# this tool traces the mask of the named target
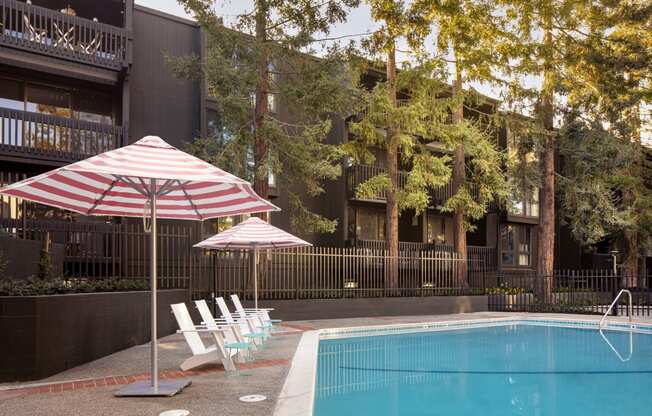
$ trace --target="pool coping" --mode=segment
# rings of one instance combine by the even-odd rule
[[[598,319],[589,319],[531,316],[524,314],[515,314],[509,317],[479,318],[397,324],[373,325],[337,328],[327,328],[304,332],[300,340],[288,374],[276,404],[273,416],[308,416],[313,415],[319,344],[320,340],[411,333],[439,331],[481,326],[498,326],[505,325],[511,322],[515,323],[535,325],[548,325],[553,324],[557,327],[563,327],[593,329],[600,329]],[[602,329],[621,331],[634,331],[643,333],[652,334],[652,323],[609,321]]]

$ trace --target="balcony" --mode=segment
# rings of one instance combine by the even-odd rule
[[[128,65],[128,31],[120,27],[113,26],[81,17],[69,15],[58,11],[13,0],[0,0],[0,45],[75,62],[117,71]]]
[[[385,173],[385,169],[377,166],[363,165],[353,165],[346,169],[347,192],[350,199],[359,199],[356,195],[356,190],[359,185],[380,174]],[[431,206],[435,207],[443,205],[454,193],[451,180],[447,185],[431,190]],[[400,170],[398,180],[400,189],[406,185],[408,178],[408,173]],[[387,198],[386,191],[382,191],[370,200],[372,201],[384,202]]]
[[[122,146],[124,133],[123,127],[96,123],[68,118],[12,109],[0,108],[0,156],[18,157],[68,163],[83,159]]]

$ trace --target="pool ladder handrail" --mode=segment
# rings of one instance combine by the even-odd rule
[[[622,295],[625,293],[627,294],[629,299],[628,308],[629,322],[632,323],[633,310],[632,301],[632,295],[630,291],[626,289],[622,289],[615,298],[609,307],[607,311],[603,316],[599,323],[599,327],[601,328],[604,326],[606,318],[611,312],[613,308],[616,304]]]
[[[600,335],[607,344],[620,360],[620,361],[625,362],[630,361],[633,355],[633,335],[634,331],[630,329],[629,331],[629,354],[627,357],[623,357],[609,340],[607,336],[603,332],[602,327],[599,330]]]

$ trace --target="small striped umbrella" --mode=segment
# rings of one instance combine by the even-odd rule
[[[288,248],[306,246],[311,246],[311,244],[295,236],[269,224],[261,219],[256,217],[251,217],[243,222],[227,230],[213,236],[195,245],[195,247],[220,250],[239,249],[252,249],[254,256],[254,294],[255,308],[258,309],[258,295],[257,272],[256,268],[259,249],[267,249]]]
[[[150,261],[151,283],[151,358],[152,374],[150,386],[140,382],[124,389],[117,395],[172,395],[184,387],[189,382],[158,382],[158,367],[156,317],[156,240],[156,218],[194,220],[201,220],[224,216],[278,210],[276,206],[256,194],[249,183],[210,164],[177,149],[156,136],[148,136],[130,145],[94,156],[89,158],[1,188],[0,193],[76,212],[85,215],[135,217],[151,218],[151,244],[152,248]]]

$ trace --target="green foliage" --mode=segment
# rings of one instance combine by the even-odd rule
[[[566,120],[559,134],[559,152],[564,162],[558,179],[559,187],[558,192],[560,196],[563,215],[577,241],[589,245],[594,244],[628,226],[632,222],[633,206],[622,206],[622,196],[621,191],[623,183],[628,181],[628,177],[622,174],[634,162],[636,155],[635,145],[617,139],[597,123],[587,123],[575,115],[571,115]]]
[[[532,290],[527,289],[520,287],[513,287],[502,285],[497,287],[487,288],[485,290],[485,294],[490,295],[512,295],[527,294],[532,293]]]
[[[140,291],[149,289],[148,281],[145,279],[120,279],[116,278],[112,279],[60,279],[43,280],[39,279],[27,280],[16,280],[6,279],[0,280],[0,296],[34,296],[79,293],[113,292],[130,291]]]
[[[7,264],[8,266],[8,261],[5,256],[3,251],[0,251],[0,276],[3,276],[6,270]]]
[[[446,139],[447,99],[443,98],[445,85],[438,79],[431,76],[436,68],[425,61],[421,66],[403,68],[397,75],[396,89],[410,98],[400,102],[400,106],[394,107],[388,96],[386,82],[378,82],[371,92],[365,95],[366,109],[360,120],[349,123],[349,130],[353,139],[343,145],[343,149],[349,154],[356,163],[371,163],[375,162],[374,149],[386,149],[387,145],[386,131],[391,126],[396,133],[394,139],[398,148],[399,166],[407,167],[407,182],[403,188],[397,189],[399,210],[410,208],[420,212],[426,209],[430,203],[429,190],[446,185],[450,178],[450,157],[446,155],[437,155],[428,144]],[[356,191],[360,197],[371,197],[384,190],[389,190],[392,184],[388,174],[381,174],[361,184]]]
[[[54,272],[50,252],[45,249],[40,250],[40,255],[38,265],[37,275],[38,279],[43,280],[51,280],[54,276]]]
[[[201,61],[198,57],[168,57],[169,66],[177,76],[192,79],[203,79],[215,104],[219,118],[208,137],[197,139],[186,148],[191,153],[234,174],[249,180],[266,178],[273,175],[279,188],[291,195],[290,214],[292,224],[304,232],[334,232],[336,222],[310,212],[300,198],[322,195],[324,182],[339,177],[341,173],[340,163],[342,154],[338,147],[326,143],[332,127],[333,114],[353,114],[359,101],[359,95],[355,84],[357,77],[345,63],[348,51],[334,46],[323,52],[319,59],[308,54],[314,52],[314,34],[328,33],[331,24],[345,20],[347,8],[358,4],[359,0],[329,1],[256,1],[251,12],[237,16],[232,28],[224,27],[212,10],[213,0],[182,0],[181,4],[196,17],[206,34],[206,49]],[[267,96],[275,104],[269,109],[255,109],[260,94]],[[267,68],[268,79],[261,79],[261,68]],[[258,123],[255,114],[263,114]]]

